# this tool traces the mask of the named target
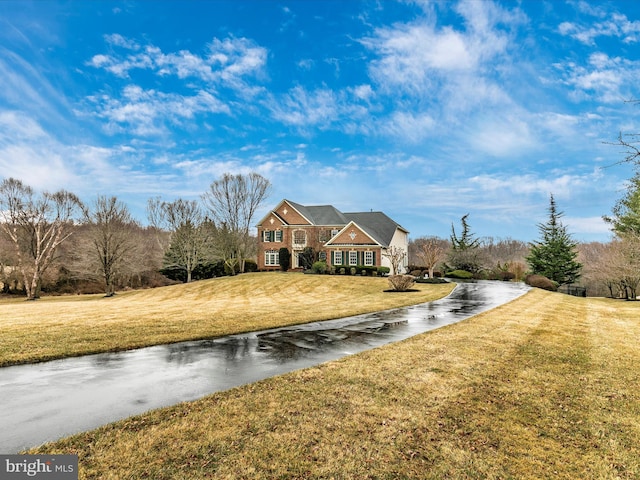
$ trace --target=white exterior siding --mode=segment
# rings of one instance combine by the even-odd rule
[[[401,272],[395,272],[396,274],[405,273],[408,262],[408,233],[401,229],[397,228],[394,234],[391,242],[388,248],[394,247],[401,250],[405,252],[405,256],[402,263],[402,267]],[[381,265],[387,267],[391,269],[391,263],[389,258],[384,254],[385,253],[384,249],[381,261]]]

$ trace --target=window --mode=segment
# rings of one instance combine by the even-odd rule
[[[279,266],[279,252],[276,250],[268,250],[270,251],[265,251],[265,266]]]
[[[306,244],[306,232],[303,230],[297,230],[295,231],[294,232],[294,241],[293,243],[297,245],[302,245]]]
[[[349,265],[357,265],[358,263],[358,252],[356,251],[350,251],[349,254]]]
[[[338,234],[339,232],[339,230],[337,229],[332,229],[331,232],[331,237],[332,237]]]
[[[327,252],[325,251],[321,251],[320,253],[319,251],[318,257],[319,261],[323,261],[326,262],[327,258]]]
[[[342,265],[343,263],[343,256],[341,251],[337,251],[335,252],[334,253],[334,265]]]
[[[263,241],[266,242],[281,242],[282,240],[282,236],[283,232],[280,230],[272,231],[267,230],[263,231]]]
[[[366,251],[365,253],[364,251],[364,265],[367,266],[373,266],[374,264],[374,252],[370,251]]]

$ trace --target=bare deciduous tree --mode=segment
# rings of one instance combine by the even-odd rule
[[[389,259],[391,266],[391,275],[399,275],[403,262],[407,255],[407,252],[401,248],[395,246],[391,246],[381,253],[383,256]]]
[[[159,231],[164,229],[171,231],[170,244],[165,256],[165,266],[185,269],[187,283],[191,282],[193,270],[208,257],[209,242],[211,238],[210,229],[210,224],[205,217],[200,206],[196,200],[190,201],[179,199],[172,202],[163,202],[158,199],[149,199],[147,211],[149,220]]]
[[[89,224],[94,256],[97,261],[99,270],[104,282],[106,296],[112,296],[115,292],[114,280],[116,276],[130,259],[130,254],[134,251],[136,244],[132,229],[136,225],[126,205],[114,197],[98,196],[94,203],[92,211],[86,211],[86,218]]]
[[[444,260],[449,249],[449,242],[443,239],[436,237],[417,238],[413,245],[416,248],[415,255],[429,271],[429,277],[433,278],[434,274],[434,270],[437,265]]]
[[[256,173],[231,175],[227,173],[210,185],[209,189],[203,194],[202,198],[214,221],[219,232],[226,232],[229,238],[225,243],[231,247],[227,251],[225,261],[233,259],[238,263],[240,272],[244,272],[244,261],[254,242],[250,232],[255,213],[269,193],[271,185],[269,180]]]
[[[82,204],[77,196],[64,190],[53,193],[45,192],[37,196],[32,188],[13,178],[3,180],[0,187],[0,228],[10,239],[14,247],[18,268],[22,275],[27,298],[31,300],[37,298],[41,279],[44,273],[54,260],[57,249],[71,234],[74,220],[79,219],[82,213]]]

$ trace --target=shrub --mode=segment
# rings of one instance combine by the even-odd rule
[[[446,276],[451,278],[464,279],[472,279],[474,274],[470,272],[465,270],[453,270],[455,271],[448,272]]]
[[[326,273],[327,269],[327,265],[325,261],[317,261],[313,263],[312,267],[312,271],[317,274],[322,274]]]
[[[257,262],[252,259],[245,259],[245,272],[249,273],[250,272],[257,272],[258,270],[258,266]]]
[[[410,289],[415,283],[415,278],[411,275],[392,275],[388,277],[389,283],[393,291],[404,292]]]
[[[368,275],[375,276],[378,270],[378,267],[372,266],[361,266],[361,273],[364,275]]]
[[[390,269],[389,267],[381,266],[377,268],[377,270],[379,275],[384,276],[388,275],[390,273]]]
[[[285,272],[290,268],[291,254],[287,248],[283,247],[279,249],[279,257],[280,269]]]
[[[555,282],[544,276],[535,274],[530,274],[525,277],[525,283],[533,287],[540,288],[546,290],[555,292],[558,288],[558,286]]]
[[[351,267],[350,270],[350,274],[352,275],[356,275],[357,271],[358,270],[354,267]]]
[[[308,246],[304,248],[302,253],[299,255],[299,259],[300,265],[304,270],[308,270],[313,268],[313,264],[315,260],[316,256],[313,248]]]
[[[416,283],[433,284],[437,284],[448,283],[445,279],[439,278],[433,277],[435,278],[420,278],[416,279]]]

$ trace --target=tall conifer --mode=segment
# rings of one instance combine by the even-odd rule
[[[542,239],[531,243],[530,255],[526,257],[531,273],[545,276],[561,285],[575,282],[580,276],[582,265],[576,261],[577,253],[577,244],[567,232],[566,228],[560,220],[564,213],[558,211],[553,195],[550,196],[549,217],[547,222],[538,226]]]

